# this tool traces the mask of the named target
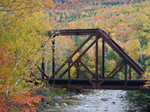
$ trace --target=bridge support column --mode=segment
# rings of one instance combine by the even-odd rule
[[[129,80],[131,80],[131,66],[129,66]]]
[[[45,67],[45,60],[43,56],[42,58],[42,62],[41,66],[42,70],[42,79],[44,79]]]
[[[105,72],[105,42],[103,38],[102,41],[102,78],[106,77],[104,76]]]
[[[68,63],[68,87],[66,88],[70,89],[70,66],[71,68],[70,64],[70,60]]]
[[[55,39],[53,39],[52,42],[52,74],[56,73],[55,72]],[[55,77],[54,75],[53,79]]]
[[[95,55],[96,61],[95,59],[96,62],[95,63],[96,67],[95,72],[96,72],[95,76],[96,82],[96,89],[98,85],[98,36],[96,36],[96,57]]]
[[[77,80],[79,77],[79,70],[77,68]],[[79,67],[79,62],[77,62],[77,66]]]
[[[124,86],[126,91],[127,89],[127,63],[125,63],[125,85]]]

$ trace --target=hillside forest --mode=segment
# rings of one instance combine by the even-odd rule
[[[86,36],[70,36],[72,37],[64,36],[60,36],[56,38],[46,36],[45,34],[50,30],[71,29],[96,29],[98,28],[104,30],[116,43],[120,45],[123,49],[145,72],[143,76],[139,77],[133,69],[132,72],[132,79],[143,79],[147,80],[145,87],[149,89],[150,83],[150,19],[150,0],[52,0],[29,0],[1,0],[0,3],[0,111],[24,111],[22,112],[35,111],[42,98],[51,100],[54,94],[62,94],[67,90],[63,89],[55,89],[50,87],[45,80],[47,76],[52,76],[52,60],[54,55],[52,50],[53,46],[52,43],[55,39],[55,50],[56,70],[86,38]],[[120,56],[109,46],[106,43],[105,48],[105,75],[106,77],[121,60]],[[150,91],[127,91],[128,97],[134,102],[141,106],[141,109],[145,109],[150,108]],[[91,71],[94,72],[94,61],[95,50],[94,52],[94,45],[82,58],[84,64],[88,65]],[[124,79],[124,71],[122,70],[113,78],[118,79]],[[100,38],[99,43],[99,62],[97,63],[101,64],[101,56],[102,50],[101,45],[102,43]],[[76,70],[73,66],[71,69],[71,78],[76,78]],[[76,59],[84,49],[84,47],[72,58]],[[97,74],[101,75],[101,65]],[[45,63],[45,70],[42,72],[43,63]],[[42,77],[43,72],[46,76]],[[67,75],[63,76],[67,78]],[[83,72],[84,68],[82,68]]]

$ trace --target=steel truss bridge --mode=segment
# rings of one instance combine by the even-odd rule
[[[50,37],[54,37],[55,38],[58,36],[63,36],[82,35],[80,36],[88,35],[88,37],[71,55],[56,71],[55,68],[55,55],[54,57],[55,51],[55,41],[52,42],[53,46],[52,48],[53,52],[52,70],[52,74],[49,78],[44,72],[42,77],[46,77],[49,83],[50,84],[55,88],[64,88],[85,89],[100,89],[129,90],[142,90],[146,89],[142,86],[145,84],[146,80],[142,80],[142,78],[135,80],[132,79],[132,73],[131,69],[133,69],[141,78],[144,73],[143,69],[132,60],[130,56],[128,56],[120,46],[107,34],[103,30],[99,29],[68,29],[66,30],[59,30],[56,34],[56,31],[49,31],[47,35]],[[121,57],[122,61],[105,77],[105,44],[107,44]],[[94,73],[80,60],[83,56],[94,44],[95,46],[95,73]],[[102,70],[101,74],[98,74],[98,55],[99,45],[98,40],[101,39],[102,45],[102,57],[101,63],[102,61],[101,70]],[[73,58],[75,54],[81,50],[81,49],[89,40],[93,40],[80,55],[77,59],[73,61]],[[73,80],[70,76],[70,70],[73,66],[76,68],[77,72],[77,77]],[[124,71],[124,79],[114,79],[114,77],[122,68]],[[81,66],[85,68],[85,69],[92,77],[93,78],[88,77],[81,68]],[[58,74],[67,64],[67,67],[62,74],[58,76]],[[67,74],[67,78],[63,78],[63,77],[66,73]],[[84,78],[80,78],[80,74],[81,74],[85,77]]]

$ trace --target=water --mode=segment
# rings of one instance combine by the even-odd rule
[[[44,111],[42,112],[139,112],[137,107],[129,101],[126,98],[126,92],[121,90],[92,90],[90,91],[85,91],[81,93],[70,95],[61,99],[56,100],[55,102],[51,103],[49,107]]]

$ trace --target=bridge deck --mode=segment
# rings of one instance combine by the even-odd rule
[[[144,90],[144,88],[142,87],[145,83],[145,80],[128,80],[127,83],[127,87],[125,87],[125,80],[120,80],[108,79],[102,83],[100,87],[94,86],[86,79],[71,79],[70,81],[70,85],[68,85],[68,79],[52,79],[50,82],[49,80],[50,84],[54,84],[53,87],[56,88],[67,88],[82,89],[106,89],[121,90]],[[93,78],[92,81],[95,85],[96,83],[96,82]],[[99,83],[104,79],[99,79],[98,82]]]

